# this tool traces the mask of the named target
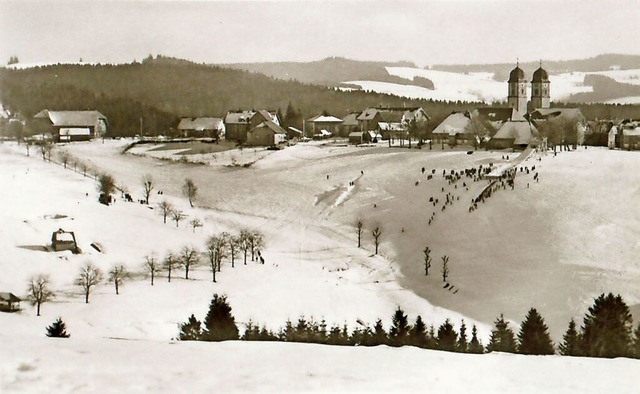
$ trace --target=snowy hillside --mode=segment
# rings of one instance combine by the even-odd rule
[[[360,86],[364,90],[390,94],[417,99],[477,101],[491,102],[507,100],[507,86],[506,82],[495,80],[493,73],[486,72],[468,73],[462,73],[407,67],[385,67],[389,74],[410,80],[419,77],[427,78],[433,82],[434,86],[433,90],[411,85],[405,85],[373,81],[360,80],[346,81],[346,83]],[[611,70],[596,72],[575,72],[555,74],[550,75],[551,87],[551,101],[562,101],[577,93],[593,92],[593,87],[583,85],[585,76],[590,74],[606,76],[617,82],[635,85],[640,85],[640,68],[630,70]],[[606,101],[610,103],[637,103],[637,99],[632,97],[622,97]],[[526,94],[530,95],[530,91]]]
[[[178,325],[192,313],[202,320],[213,292],[227,294],[241,331],[249,319],[277,330],[287,320],[305,316],[354,327],[357,319],[370,324],[380,317],[388,329],[392,312],[400,305],[413,321],[419,313],[428,324],[440,325],[447,317],[457,326],[464,317],[467,326],[477,323],[481,339],[486,345],[492,320],[502,311],[516,328],[527,307],[539,306],[554,333],[563,330],[569,318],[583,314],[595,291],[616,291],[632,304],[640,302],[635,244],[626,242],[637,234],[637,221],[619,219],[637,217],[638,211],[625,209],[623,202],[634,189],[636,174],[611,175],[610,167],[632,168],[637,159],[626,152],[599,150],[576,152],[538,162],[543,182],[527,190],[520,178],[515,192],[499,194],[472,216],[463,204],[453,206],[431,228],[426,226],[427,197],[444,187],[454,189],[439,178],[427,183],[418,168],[457,168],[484,163],[507,163],[502,152],[426,151],[302,144],[279,151],[233,151],[216,158],[194,155],[194,161],[208,160],[209,166],[182,163],[174,151],[151,151],[151,146],[135,148],[133,154],[120,154],[129,141],[96,141],[58,147],[114,176],[118,184],[140,199],[142,174],[152,174],[164,195],[152,194],[150,206],[119,200],[109,207],[97,203],[96,181],[68,168],[45,162],[32,150],[29,158],[23,146],[0,144],[0,188],[4,205],[0,230],[0,290],[24,296],[29,276],[40,273],[50,274],[57,298],[43,305],[41,318],[26,301],[21,313],[0,313],[0,392],[41,392],[55,386],[58,392],[98,391],[103,392],[144,391],[175,392],[176,388],[198,392],[216,388],[226,392],[287,392],[385,391],[418,392],[428,387],[441,392],[498,391],[539,392],[602,392],[605,387],[616,392],[637,392],[638,361],[504,355],[473,356],[405,348],[351,348],[275,343],[174,343]],[[203,251],[206,237],[225,231],[236,233],[242,228],[258,229],[266,235],[265,264],[236,262],[235,269],[226,260],[215,284],[205,262],[193,269],[187,281],[180,269],[169,284],[163,273],[152,287],[142,264],[148,254],[160,258],[189,244]],[[72,283],[81,265],[90,260],[104,271],[123,263],[133,275],[116,294],[111,283],[100,283],[86,305],[80,288]],[[439,255],[447,252],[452,258],[452,281],[463,290],[455,296],[444,289],[438,275],[425,277],[418,259],[426,240]],[[373,223],[381,223],[385,232],[379,256],[373,256],[368,234],[361,249],[356,247],[353,219],[365,217],[367,233]],[[61,228],[75,232],[82,254],[44,251],[53,231]],[[164,224],[156,205],[164,198],[189,215],[177,228],[174,222]],[[67,341],[44,338],[45,326],[62,316],[72,337]],[[181,195],[181,184],[187,175],[196,180],[202,193],[192,209]],[[593,196],[604,194],[614,208],[588,218],[573,213],[599,203]],[[615,187],[589,194],[585,192],[608,176]],[[465,201],[483,186],[474,182],[468,191],[457,190]],[[586,183],[584,173],[594,160],[601,164]],[[234,154],[237,162],[254,162],[249,168],[228,168]],[[515,242],[498,250],[493,246],[509,234]],[[205,226],[192,230],[187,221],[199,217]],[[571,188],[555,188],[569,178],[577,181]],[[529,217],[528,227],[508,218]],[[154,153],[164,158],[175,156],[176,162],[146,157]],[[605,248],[594,247],[593,236],[607,243]],[[467,241],[483,233],[482,240]]]

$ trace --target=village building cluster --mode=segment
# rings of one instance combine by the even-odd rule
[[[451,146],[463,145],[493,149],[508,149],[521,150],[528,146],[539,146],[544,150],[548,144],[565,145],[570,138],[563,132],[552,141],[547,141],[550,128],[558,128],[560,124],[566,129],[578,135],[595,133],[606,140],[599,143],[612,148],[634,150],[640,149],[640,120],[627,119],[620,122],[606,121],[595,121],[587,122],[579,108],[561,107],[552,107],[550,97],[551,83],[548,72],[540,65],[529,82],[519,64],[509,73],[507,105],[503,107],[480,107],[452,113],[436,126],[430,125],[430,133],[420,133],[419,140],[428,140],[432,143]],[[379,106],[351,112],[342,118],[323,112],[303,121],[301,129],[289,126],[285,128],[276,110],[251,110],[241,109],[230,111],[223,117],[181,117],[176,129],[180,138],[219,140],[225,139],[246,146],[276,146],[291,141],[303,141],[311,139],[346,138],[350,144],[358,145],[376,143],[382,140],[400,141],[401,147],[405,140],[415,137],[414,129],[425,130],[432,119],[422,107],[389,107]],[[106,117],[96,110],[82,111],[55,111],[44,109],[35,115],[33,123],[40,139],[50,136],[54,142],[84,141],[105,136],[109,122]],[[526,97],[529,90],[532,97]]]

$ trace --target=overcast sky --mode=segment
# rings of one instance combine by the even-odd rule
[[[604,53],[640,54],[640,34],[637,26],[640,20],[640,0],[618,1],[513,1],[339,1],[228,1],[24,1],[0,0],[0,63],[5,64],[11,56],[17,56],[22,63],[67,61],[126,62],[158,54],[211,63],[318,60],[330,56],[339,56],[362,60],[410,60],[421,66],[443,63],[491,63],[521,60],[585,58]]]

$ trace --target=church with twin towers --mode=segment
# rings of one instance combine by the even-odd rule
[[[515,69],[510,72],[508,83],[508,95],[507,102],[509,107],[515,109],[522,114],[526,114],[528,106],[527,87],[527,80],[524,71],[517,64]],[[540,66],[533,74],[531,82],[531,107],[534,109],[546,109],[550,108],[550,82],[548,72]]]

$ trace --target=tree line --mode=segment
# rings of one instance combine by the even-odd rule
[[[478,338],[476,325],[472,326],[470,334],[463,319],[457,331],[449,318],[436,329],[432,324],[429,328],[419,314],[412,325],[406,314],[399,306],[392,316],[390,328],[386,331],[380,318],[372,327],[358,319],[354,329],[349,330],[348,324],[328,326],[325,320],[318,321],[301,317],[295,323],[289,320],[275,332],[250,320],[245,326],[244,332],[241,336],[226,295],[214,294],[205,319],[201,322],[192,314],[187,321],[179,325],[178,340],[220,341],[231,340],[296,342],[351,346],[368,346],[387,345],[396,347],[407,346],[465,353],[509,352],[530,355],[551,355],[556,353],[556,347],[551,340],[545,320],[535,308],[531,308],[520,325],[516,335],[502,315],[495,320],[489,342],[485,347]],[[612,357],[631,357],[640,358],[640,323],[632,332],[632,319],[628,307],[620,296],[600,294],[586,313],[580,331],[572,319],[561,343],[557,345],[558,354],[566,356]]]

